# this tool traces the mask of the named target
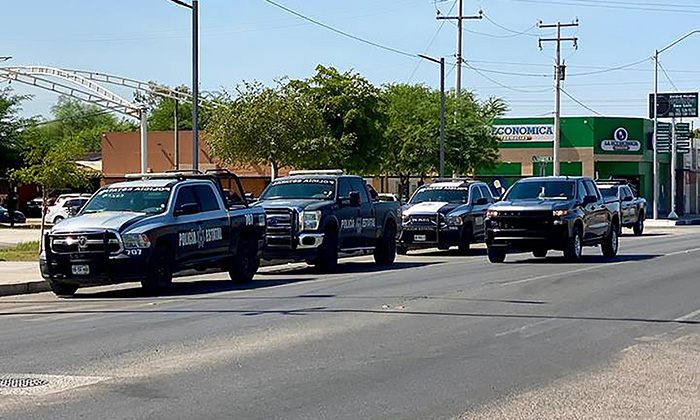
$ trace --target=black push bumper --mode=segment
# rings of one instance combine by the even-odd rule
[[[500,227],[495,227],[493,223],[488,224],[485,241],[488,247],[496,247],[512,250],[531,251],[541,249],[546,249],[563,250],[570,235],[569,223],[565,220],[558,224],[545,227],[540,226],[536,229],[512,229]]]

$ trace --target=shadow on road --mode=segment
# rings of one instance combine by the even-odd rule
[[[228,278],[227,274],[222,273],[222,280],[210,280],[183,282],[173,282],[171,289],[159,295],[164,297],[173,296],[188,296],[222,292],[241,290],[252,290],[307,281],[313,279],[308,277],[279,280],[254,280],[248,283],[241,284],[232,282]],[[99,299],[122,298],[154,297],[145,293],[142,288],[137,286],[132,288],[106,291],[102,291],[90,293],[88,289],[79,289],[78,293],[70,299]]]
[[[378,265],[374,263],[348,262],[339,264],[335,272],[329,275],[360,273],[391,272],[399,270],[422,267],[437,264],[441,262],[396,262],[391,265]],[[262,272],[258,272],[257,276],[280,275],[288,275],[311,274],[318,275],[318,272],[314,266],[288,267],[282,266],[278,269]]]
[[[554,256],[543,258],[530,258],[525,260],[511,261],[506,260],[505,264],[596,264],[620,262],[646,261],[663,256],[659,254],[639,254],[635,255],[620,255],[611,258],[600,255],[583,255],[580,261],[573,263],[562,256]]]
[[[408,256],[414,255],[421,256],[451,257],[457,257],[480,256],[486,256],[486,248],[479,248],[471,249],[466,253],[461,252],[455,248],[456,249],[444,250],[438,250],[417,254],[411,254],[409,250]]]
[[[666,233],[642,233],[644,234],[639,236],[632,234],[634,233],[623,233],[619,236],[622,237],[631,237],[629,238],[638,237],[658,237],[667,236],[670,234]]]

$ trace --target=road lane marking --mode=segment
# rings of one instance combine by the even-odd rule
[[[559,277],[593,270],[598,268],[615,266],[617,265],[638,262],[633,260],[621,261],[601,264],[590,267],[586,267],[578,269],[562,272],[549,274],[512,281],[502,282],[490,282],[486,284],[493,284],[506,286],[507,285],[514,285],[548,278],[555,277]],[[700,247],[670,253],[659,256],[658,259],[677,255],[686,254],[693,252],[700,251]]]
[[[675,319],[674,321],[679,322],[684,322],[689,320],[695,317],[700,315],[700,309],[694,311]]]

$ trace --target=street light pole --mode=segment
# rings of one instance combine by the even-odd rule
[[[198,171],[199,167],[199,131],[198,129],[199,105],[199,23],[198,0],[192,0],[192,5],[180,0],[169,0],[174,3],[192,10],[192,91],[193,97],[192,120],[192,167],[193,171]]]
[[[439,59],[439,60],[422,54],[418,54],[419,57],[436,63],[440,65],[440,110],[439,117],[440,121],[439,136],[439,177],[445,177],[444,137],[445,127],[445,61],[444,57]]]
[[[658,79],[659,57],[660,53],[664,52],[692,35],[700,33],[700,30],[693,30],[660,50],[656,50],[654,56],[655,65],[654,84],[654,104],[653,108],[654,118],[654,131],[653,136],[654,142],[653,167],[654,176],[653,217],[655,220],[658,216],[659,196],[659,188],[658,149],[658,132],[657,134],[658,124],[657,108],[658,102]],[[669,218],[676,218],[678,217],[675,211],[675,197],[676,193],[675,188],[675,171],[676,157],[675,134],[672,130],[671,149],[671,196],[671,206]]]

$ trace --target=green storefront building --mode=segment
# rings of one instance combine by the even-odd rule
[[[653,135],[653,121],[645,118],[634,118],[593,116],[589,117],[562,117],[561,122],[560,175],[585,176],[601,179],[613,178],[626,179],[636,186],[637,191],[651,203],[653,195],[653,153],[651,148]],[[503,177],[509,185],[517,179],[528,176],[551,175],[553,171],[552,155],[553,139],[553,117],[534,118],[503,118],[496,121],[493,130],[501,140],[501,161],[493,171],[483,171],[477,174],[481,177]],[[669,178],[670,156],[662,153],[659,157],[660,167],[660,194],[661,212],[666,211],[670,204],[668,185]]]

